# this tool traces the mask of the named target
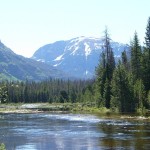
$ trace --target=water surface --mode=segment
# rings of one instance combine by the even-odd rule
[[[141,150],[150,149],[150,123],[146,120],[121,119],[105,118],[98,117],[98,116],[82,114],[58,114],[43,113],[39,114],[0,114],[0,142],[3,142],[6,146],[7,150],[101,150],[99,149],[106,150],[128,150]]]

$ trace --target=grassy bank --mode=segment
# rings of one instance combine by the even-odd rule
[[[32,103],[28,104],[20,103],[11,103],[7,104],[0,104],[0,112],[3,113],[12,112],[16,113],[23,112],[23,113],[26,112],[28,113],[32,112],[55,111],[63,111],[72,112],[93,113],[109,113],[110,111],[110,110],[103,107],[102,108],[98,108],[92,105],[93,104],[77,103],[51,103],[53,104],[47,103]]]
[[[138,114],[125,114],[115,113],[108,109],[104,107],[98,108],[93,105],[95,104],[89,103],[50,103],[27,103],[29,104],[21,103],[11,103],[7,104],[0,104],[0,113],[30,113],[47,112],[64,112],[81,113],[101,114],[103,115],[105,114],[117,117],[117,116],[121,117],[119,116],[130,118],[137,116],[143,116],[143,115],[136,113]],[[150,119],[150,112],[147,112],[145,115],[146,117]]]

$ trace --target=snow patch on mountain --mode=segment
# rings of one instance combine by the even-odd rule
[[[58,63],[52,66],[54,67],[58,67],[61,63],[62,62]]]
[[[73,53],[72,51],[71,55],[75,55],[77,50],[80,48],[77,46],[73,46],[73,49],[72,47]]]
[[[54,61],[59,61],[63,59],[64,59],[63,56],[63,54],[59,56],[54,59]]]
[[[46,61],[43,59],[37,59],[37,61],[44,62]]]
[[[84,43],[85,47],[85,55],[87,60],[88,55],[90,55],[91,51],[90,46],[86,43]]]

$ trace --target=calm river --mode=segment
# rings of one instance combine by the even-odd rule
[[[150,150],[150,122],[145,120],[121,119],[103,118],[96,116],[92,115],[80,114],[59,114],[42,113],[38,114],[0,114],[0,142],[5,144],[7,150]]]

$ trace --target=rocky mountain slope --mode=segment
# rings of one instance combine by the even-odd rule
[[[94,76],[95,72],[95,68],[98,64],[100,57],[101,51],[102,53],[104,41],[102,39],[89,37],[78,37],[73,39],[65,41],[58,41],[54,43],[48,44],[38,49],[34,54],[32,58],[33,59],[41,62],[45,62],[52,65],[53,66],[58,69],[63,70],[63,71],[72,75],[78,78],[86,79],[91,78]],[[121,54],[124,49],[129,50],[129,45],[111,41],[111,45],[113,49],[116,61],[119,57],[120,59]]]

